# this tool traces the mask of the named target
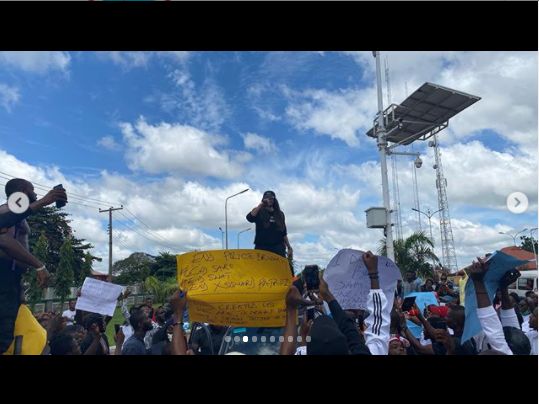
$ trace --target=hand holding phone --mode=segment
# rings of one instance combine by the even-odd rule
[[[61,208],[65,206],[67,202],[67,198],[66,200],[57,200],[56,202],[56,206],[57,208]],[[59,184],[52,189],[59,189],[64,190],[63,185],[61,184]]]
[[[307,265],[304,269],[303,274],[306,285],[307,290],[310,291],[315,290],[319,290],[320,285],[319,272],[319,267],[316,265]]]
[[[411,310],[413,307],[415,303],[416,297],[414,296],[409,296],[404,299],[402,306],[402,310],[403,312],[407,312]]]

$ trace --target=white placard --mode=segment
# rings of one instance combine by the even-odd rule
[[[348,249],[344,249],[339,251],[335,257],[331,260],[324,272],[324,277],[332,293],[343,309],[365,309],[370,288],[370,280],[368,276],[367,269],[363,261],[363,251]],[[378,269],[380,286],[387,298],[390,311],[393,303],[397,282],[401,277],[400,271],[396,265],[386,257],[378,256]]]
[[[109,316],[113,316],[116,306],[118,297],[124,290],[123,286],[101,281],[87,277],[82,285],[81,295],[77,300],[76,305],[76,309]]]

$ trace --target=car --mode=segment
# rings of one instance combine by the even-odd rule
[[[235,353],[247,355],[279,355],[280,345],[280,337],[283,337],[284,328],[280,327],[276,328],[264,327],[253,328],[239,327],[229,327],[225,334],[219,351],[219,355],[225,355]]]
[[[521,276],[512,284],[508,286],[508,293],[515,292],[521,297],[525,296],[526,292],[531,291],[537,291],[538,283],[538,270],[526,270],[524,271],[520,271]]]

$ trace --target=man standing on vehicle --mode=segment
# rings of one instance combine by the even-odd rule
[[[0,255],[0,354],[6,351],[11,344],[14,337],[14,327],[19,308],[23,298],[23,294],[21,285],[22,275],[28,267],[8,255]],[[30,213],[58,201],[67,201],[65,189],[53,189],[38,201],[33,185],[29,181],[17,178],[8,181],[5,186],[5,191],[8,198],[16,192],[21,192],[28,197]],[[16,240],[29,252],[28,238],[30,230],[25,218],[14,226],[3,230],[3,234]],[[41,287],[45,287],[49,276],[45,266],[36,268],[38,281]],[[0,207],[0,213],[6,213],[10,208],[5,204]]]

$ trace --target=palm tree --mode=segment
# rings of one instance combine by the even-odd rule
[[[178,288],[177,282],[175,278],[169,278],[163,281],[158,280],[156,277],[150,276],[144,282],[144,289],[152,295],[155,302],[162,304],[166,302],[167,300]]]
[[[428,277],[434,277],[433,266],[427,261],[433,261],[439,264],[440,262],[433,250],[434,246],[433,241],[422,232],[416,232],[407,238],[393,241],[394,247],[395,263],[399,268],[403,277],[408,270],[416,271],[419,276],[424,279]],[[386,239],[381,239],[378,251],[379,255],[387,256],[386,243]]]

